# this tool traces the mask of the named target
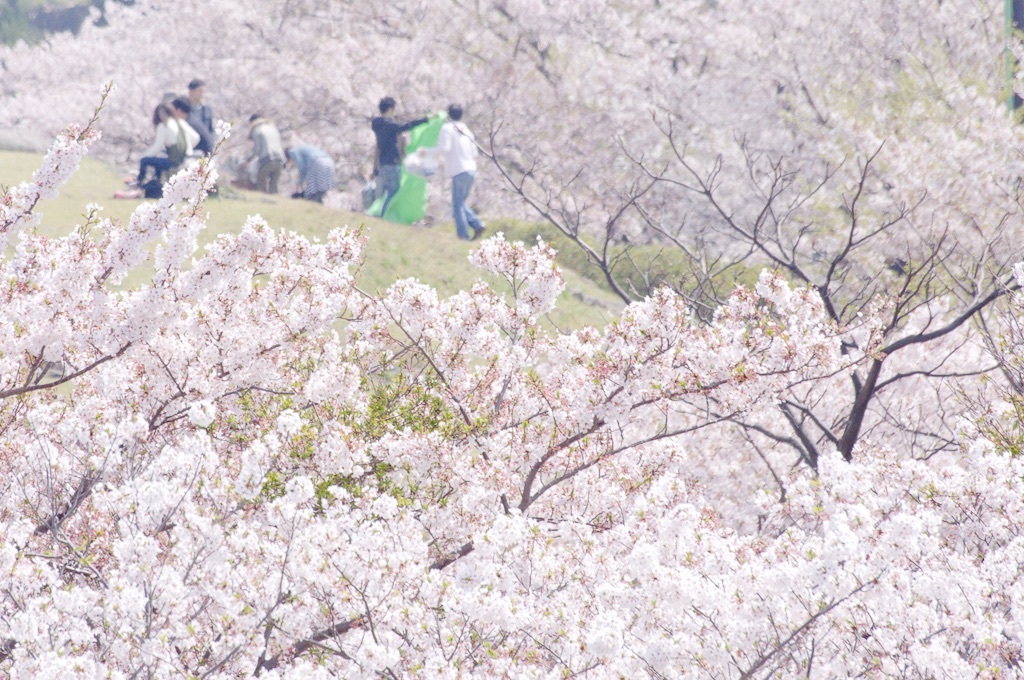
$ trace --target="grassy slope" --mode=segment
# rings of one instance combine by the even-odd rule
[[[209,229],[203,234],[210,240],[218,234],[239,231],[249,215],[259,214],[274,228],[292,230],[309,237],[324,236],[330,229],[344,226],[361,227],[368,238],[364,266],[359,277],[359,285],[370,290],[378,290],[401,278],[414,277],[437,288],[440,294],[447,295],[469,287],[482,273],[470,266],[466,258],[473,246],[457,239],[450,223],[431,228],[391,224],[355,213],[332,211],[313,203],[255,193],[231,191],[232,198],[210,198],[207,203]],[[87,159],[57,199],[42,203],[37,211],[42,215],[41,232],[55,236],[64,234],[74,225],[82,222],[85,208],[90,202],[104,206],[103,216],[126,222],[139,200],[113,200],[113,192],[124,187],[115,169],[92,159]],[[622,308],[618,299],[604,288],[571,268],[577,262],[567,254],[562,268],[567,287],[550,321],[560,328],[578,327],[587,324],[603,327]],[[11,186],[29,179],[42,160],[38,155],[0,151],[0,186]],[[532,230],[510,224],[509,238],[528,239]]]

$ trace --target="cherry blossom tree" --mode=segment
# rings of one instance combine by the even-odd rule
[[[2,123],[56,128],[94,108],[97,83],[115,80],[101,141],[93,124],[61,134],[33,182],[9,190],[0,205],[3,277],[0,336],[0,671],[19,676],[522,677],[1015,676],[1021,663],[1019,395],[1018,279],[1020,134],[1002,107],[1004,35],[999,7],[965,2],[741,3],[728,2],[502,3],[149,2],[109,10],[109,27],[2,50]],[[122,157],[143,140],[154,98],[204,75],[219,115],[236,119],[257,109],[332,151],[354,175],[371,145],[365,122],[379,96],[396,93],[409,113],[463,100],[493,162],[479,195],[503,213],[541,215],[587,252],[630,305],[610,327],[554,336],[536,324],[562,288],[549,246],[487,241],[471,257],[494,280],[448,298],[410,279],[372,296],[353,285],[362,237],[342,230],[314,243],[251,218],[242,232],[196,247],[214,166],[197,163],[176,176],[162,200],[141,206],[126,226],[105,220],[98,205],[63,239],[35,234],[33,205],[56,191],[90,147]],[[658,243],[689,269],[659,271],[634,258],[633,243]],[[120,290],[125,275],[147,262],[155,272],[144,284]]]
[[[401,280],[377,296],[352,283],[363,241],[357,232],[336,229],[319,242],[276,231],[255,215],[238,235],[221,235],[200,252],[203,197],[217,175],[210,161],[192,164],[173,178],[162,200],[141,205],[126,226],[104,219],[98,205],[66,237],[46,238],[34,232],[34,205],[57,191],[99,136],[92,123],[60,135],[33,181],[9,189],[0,204],[0,233],[13,250],[4,257],[0,346],[0,670],[15,677],[478,677],[653,676],[1011,675],[1021,664],[1021,463],[977,429],[966,431],[957,450],[926,462],[871,446],[849,463],[835,449],[822,453],[815,474],[801,466],[779,476],[787,491],[781,502],[771,479],[748,494],[705,484],[698,465],[709,447],[720,447],[723,419],[769,414],[795,391],[854,368],[820,294],[765,270],[751,289],[738,288],[707,324],[692,317],[689,300],[667,287],[631,305],[609,327],[557,335],[537,324],[563,289],[550,247],[489,239],[470,258],[499,284],[479,283],[446,299],[416,280]],[[154,273],[139,285],[118,289],[125,274],[148,262]],[[732,502],[757,519],[756,527],[722,511]]]
[[[1019,258],[1021,134],[1005,107],[1004,34],[1001,7],[952,2],[876,3],[745,5],[730,3],[672,5],[688,17],[672,23],[657,15],[635,33],[657,55],[641,77],[658,96],[644,98],[649,114],[617,138],[614,152],[634,163],[595,183],[582,165],[546,163],[547,151],[539,147],[510,149],[500,130],[491,135],[491,151],[507,183],[542,217],[575,242],[624,300],[643,298],[657,285],[670,285],[690,299],[697,313],[711,314],[747,267],[769,266],[820,292],[832,319],[845,330],[844,353],[862,367],[825,388],[824,382],[781,404],[781,418],[742,421],[752,442],[771,450],[788,450],[813,467],[822,448],[836,446],[849,459],[865,435],[923,456],[957,444],[945,410],[953,381],[993,369],[997,363],[971,337],[971,326],[1015,284],[1009,268]],[[632,243],[663,243],[663,256],[637,255]],[[930,403],[919,400],[922,392],[934,394]]]

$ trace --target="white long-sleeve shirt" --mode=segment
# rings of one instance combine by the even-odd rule
[[[445,166],[447,177],[453,177],[464,172],[477,170],[476,156],[478,151],[473,134],[465,124],[461,122],[448,121],[442,127],[439,135],[437,147]]]
[[[155,138],[151,146],[144,151],[141,157],[167,157],[166,147],[177,144],[178,138],[178,125],[184,129],[186,144],[186,156],[192,155],[195,146],[200,140],[199,134],[183,120],[171,117],[167,121],[157,124]]]

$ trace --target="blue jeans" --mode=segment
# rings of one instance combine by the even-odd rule
[[[166,170],[170,169],[171,165],[170,159],[166,157],[144,157],[140,159],[140,167],[137,179],[137,183],[141,185],[145,179],[147,168],[153,167],[157,179],[159,179],[160,174]]]
[[[378,197],[385,196],[385,200],[382,205],[381,214],[381,218],[385,216],[388,205],[400,186],[401,174],[401,165],[383,165],[378,168],[376,178],[376,189]]]
[[[457,234],[460,239],[471,240],[472,236],[469,231],[469,227],[473,228],[474,232],[480,230],[483,225],[478,217],[466,203],[475,178],[475,171],[467,171],[452,177],[452,208]]]

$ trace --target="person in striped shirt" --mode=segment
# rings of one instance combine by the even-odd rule
[[[302,144],[288,147],[285,152],[290,162],[294,164],[298,171],[298,181],[299,191],[292,194],[292,198],[301,198],[322,203],[325,195],[335,184],[335,167],[333,159],[324,151],[310,145]]]

